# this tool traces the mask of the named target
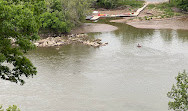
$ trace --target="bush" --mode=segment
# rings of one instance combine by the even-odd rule
[[[177,82],[176,85],[173,85],[171,91],[167,93],[167,96],[172,99],[173,99],[173,102],[170,101],[168,104],[170,109],[172,109],[176,111],[187,111],[188,109],[188,74],[184,71],[183,73],[179,73],[177,77],[176,78]]]
[[[54,32],[59,33],[63,32],[65,33],[70,31],[71,27],[71,25],[69,25],[61,18],[63,18],[63,14],[61,12],[55,11],[56,12],[53,12],[49,13],[51,12],[46,12],[42,14],[40,20],[42,23],[42,28],[47,29],[52,29]]]
[[[46,0],[46,9],[44,13],[40,16],[40,20],[42,24],[41,31],[42,29],[42,33],[45,30],[49,30],[54,32],[57,33],[65,33],[70,32],[71,29],[76,26],[80,24],[90,12],[91,11],[90,8],[92,1],[93,0]]]
[[[185,11],[188,11],[188,0],[178,0],[180,1],[176,1],[178,2],[177,5],[179,7]]]
[[[130,0],[98,0],[97,2],[97,6],[100,7],[110,9],[111,8],[115,8],[119,6],[126,6],[137,7],[141,7],[143,5],[144,1]]]
[[[5,110],[8,111],[20,111],[20,109],[15,105],[11,106],[10,106]],[[0,111],[4,111],[4,108],[3,110],[1,104],[0,106]]]
[[[108,8],[107,9],[111,8],[115,8],[118,3],[118,1],[116,0],[98,0],[97,2],[97,6],[104,8]]]
[[[138,7],[142,7],[144,2],[144,1],[130,0],[120,0],[119,3],[119,5],[127,5],[135,8]]]

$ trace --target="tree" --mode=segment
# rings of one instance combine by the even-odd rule
[[[47,6],[46,12],[42,14],[41,13],[40,20],[42,24],[41,30],[43,31],[48,30],[53,32],[54,33],[58,34],[70,32],[73,27],[80,25],[81,22],[84,21],[86,16],[90,14],[91,10],[91,5],[93,2],[93,0],[47,0],[46,4]]]
[[[11,106],[10,106],[5,110],[8,111],[20,111],[20,109],[15,105]],[[4,108],[3,110],[1,104],[0,106],[0,111],[4,111]]]
[[[179,73],[177,77],[176,78],[177,82],[176,85],[173,85],[171,91],[167,93],[167,96],[175,101],[171,102],[171,100],[168,104],[170,109],[172,109],[178,111],[187,111],[188,109],[188,74],[184,71],[183,73]]]
[[[180,1],[181,0],[177,1],[178,3],[178,8],[179,6],[182,10],[187,11],[188,11],[188,0],[182,0]]]
[[[40,25],[39,15],[43,12],[44,6],[44,0],[0,0],[0,78],[4,80],[8,80],[12,82],[18,83],[18,82],[22,85],[24,84],[24,80],[20,77],[22,76],[29,77],[36,75],[36,69],[30,61],[29,59],[24,56],[24,53],[36,47],[35,46],[35,45],[31,42],[38,39],[39,38],[38,34],[38,30],[39,30],[41,23]],[[14,40],[14,47],[12,44]]]

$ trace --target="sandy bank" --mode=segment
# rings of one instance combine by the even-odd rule
[[[158,20],[142,21],[135,21],[137,22],[133,21],[127,23],[127,24],[137,28],[153,29],[171,29],[178,30],[176,29],[188,30],[188,19],[187,17],[185,18],[174,18],[166,19]]]
[[[161,19],[149,20],[128,20],[128,18],[121,19],[109,21],[112,22],[121,23],[125,23],[132,26],[137,28],[152,29],[171,29],[178,30],[176,29],[188,30],[188,17],[187,16],[183,17],[177,17],[165,19]]]
[[[95,32],[108,32],[113,31],[119,29],[116,27],[111,25],[105,24],[91,23],[84,23],[83,25],[71,31],[72,34],[86,33]]]

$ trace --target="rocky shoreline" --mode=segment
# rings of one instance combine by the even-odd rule
[[[96,39],[90,40],[89,36],[86,34],[73,34],[69,35],[60,37],[49,37],[45,39],[41,39],[41,40],[35,42],[34,44],[38,47],[47,47],[60,46],[67,45],[75,43],[78,43],[94,47],[106,46],[109,43],[104,43],[100,42],[103,40],[99,39]]]

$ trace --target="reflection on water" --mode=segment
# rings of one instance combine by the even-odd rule
[[[121,24],[109,23],[120,28],[114,32],[98,33],[93,33],[89,34],[91,37],[102,38],[104,42],[108,42],[109,44],[103,47],[97,48],[90,47],[77,44],[73,45],[63,46],[58,50],[55,48],[39,48],[36,50],[31,52],[27,55],[38,69],[38,75],[31,79],[26,79],[26,83],[23,87],[9,82],[1,80],[0,85],[1,85],[0,92],[0,103],[5,105],[16,104],[24,111],[168,111],[168,105],[167,107],[168,100],[166,94],[170,89],[175,80],[174,78],[178,72],[185,69],[188,70],[188,32],[183,30],[159,30],[137,29],[125,24]],[[140,48],[135,47],[139,42],[143,46]]]
[[[153,35],[153,30],[141,29],[139,29],[135,30],[135,28],[128,25],[117,24],[117,26],[121,29],[116,31],[115,30],[115,35],[119,37],[121,37],[124,42],[134,41],[138,39],[143,39],[149,36]]]

